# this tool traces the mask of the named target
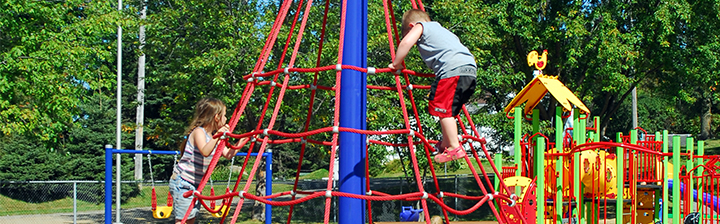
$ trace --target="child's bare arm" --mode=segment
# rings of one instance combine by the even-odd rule
[[[405,36],[401,41],[397,48],[395,58],[392,63],[387,67],[398,70],[403,68],[402,62],[409,52],[413,45],[415,45],[418,40],[421,36],[423,32],[423,27],[420,23],[413,25],[411,24],[412,28]]]
[[[208,141],[207,140],[205,133],[199,129],[195,129],[191,134],[190,138],[193,138],[193,141],[196,147],[200,150],[201,154],[205,157],[209,156],[215,148],[219,140],[219,138],[213,138]],[[219,129],[218,132],[222,133],[223,132],[229,132],[228,125],[226,124]]]
[[[230,159],[234,156],[236,155],[239,150],[240,149],[232,149],[228,147],[226,147],[223,152],[223,157],[227,158],[225,159]],[[238,147],[242,148],[248,141],[250,139],[247,137],[243,138],[241,138],[236,144],[235,146]]]

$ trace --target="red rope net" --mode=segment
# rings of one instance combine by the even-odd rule
[[[493,200],[514,205],[518,197],[514,195],[505,195],[498,192],[511,192],[501,181],[500,187],[504,190],[495,189],[484,167],[479,166],[482,176],[478,173],[469,157],[465,159],[483,195],[479,196],[469,196],[444,192],[440,189],[432,162],[429,163],[431,174],[434,180],[435,193],[427,193],[422,183],[418,163],[415,152],[416,147],[422,147],[428,160],[433,161],[429,151],[432,142],[425,138],[420,119],[416,119],[411,123],[405,101],[407,96],[415,118],[419,117],[413,94],[413,89],[429,89],[429,86],[415,85],[410,84],[410,76],[423,77],[434,77],[434,74],[424,74],[405,69],[398,73],[394,73],[388,68],[364,68],[342,64],[342,54],[344,39],[346,0],[342,2],[339,43],[336,64],[321,66],[320,62],[327,29],[329,2],[326,0],[315,68],[295,68],[294,64],[307,22],[313,0],[299,1],[296,12],[304,12],[286,68],[282,67],[291,42],[300,13],[296,13],[286,39],[277,69],[262,73],[283,24],[293,2],[284,0],[252,73],[244,76],[247,84],[229,122],[230,130],[234,130],[247,106],[254,89],[260,86],[269,85],[269,91],[258,120],[256,128],[252,131],[240,134],[228,133],[218,133],[214,136],[222,139],[216,150],[220,151],[227,147],[238,149],[244,146],[231,146],[228,139],[251,138],[248,155],[253,152],[256,144],[260,144],[255,161],[244,184],[240,185],[251,156],[245,157],[240,173],[232,190],[220,195],[201,195],[203,190],[217,164],[221,153],[215,153],[206,173],[195,192],[185,192],[184,197],[194,195],[193,204],[198,200],[210,213],[216,213],[224,206],[230,207],[233,197],[240,197],[230,223],[235,223],[245,199],[253,200],[276,206],[290,206],[287,223],[291,223],[294,205],[319,197],[325,197],[324,224],[329,222],[331,197],[347,197],[367,200],[369,214],[372,201],[386,201],[391,200],[420,201],[424,211],[428,211],[427,199],[431,200],[442,207],[445,220],[449,220],[447,212],[459,215],[470,214],[481,206],[487,203],[499,222],[504,223],[509,220],[505,213],[498,211],[494,203],[488,203]],[[414,193],[392,195],[370,190],[369,173],[366,169],[366,195],[359,195],[333,191],[333,173],[329,172],[326,190],[313,192],[297,191],[299,172],[305,153],[307,143],[330,146],[330,161],[335,161],[338,145],[338,136],[339,132],[349,132],[367,135],[407,135],[407,144],[395,144],[371,139],[368,143],[397,147],[407,147],[413,167],[415,181],[419,191]],[[400,103],[405,128],[396,130],[376,131],[339,127],[340,86],[341,72],[344,68],[366,73],[391,73],[395,79],[395,86],[377,86],[367,85],[368,89],[396,91]],[[268,144],[283,144],[293,142],[301,142],[298,170],[295,177],[293,190],[260,197],[247,193]],[[302,132],[289,133],[273,130],[286,90],[310,89],[310,100],[307,115]],[[313,107],[318,90],[334,91],[334,117],[331,126],[310,130]],[[463,131],[462,144],[469,143],[471,152],[477,164],[482,164],[477,150],[472,143],[479,143],[481,153],[487,158],[492,158],[485,146],[485,139],[480,137],[467,109],[463,107],[463,114],[467,124],[463,120],[461,116],[456,116]],[[389,48],[392,58],[394,58],[395,44],[399,39],[391,1],[383,1],[384,12]],[[464,210],[455,210],[444,203],[442,197],[452,197],[477,201],[471,208]],[[289,85],[290,74],[297,73],[313,73],[313,84]],[[320,72],[335,70],[335,86],[318,86]],[[267,126],[262,127],[276,88],[280,89]],[[321,133],[332,133],[331,141],[314,140],[310,138]],[[268,200],[291,194],[291,201],[274,201]],[[421,1],[411,0],[412,7],[425,10]],[[220,206],[208,206],[205,201],[223,200]],[[489,159],[492,174],[500,174],[494,163]],[[423,212],[428,224],[430,221],[429,212]],[[515,214],[521,214],[518,206],[514,206]],[[223,224],[228,213],[223,213],[221,222]],[[334,163],[330,162],[329,170],[333,170]],[[182,222],[188,219],[189,209]],[[468,133],[466,125],[472,130],[472,134]],[[527,223],[524,217],[520,217],[523,223]],[[282,75],[282,83],[277,82]],[[298,193],[305,197],[297,198]],[[271,140],[269,136],[279,137]],[[403,90],[407,91],[406,97]]]

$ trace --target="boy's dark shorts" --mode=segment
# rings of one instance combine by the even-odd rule
[[[472,76],[468,75],[463,75],[446,78],[436,79],[432,84],[429,96],[429,113],[434,116],[437,116],[441,118],[448,117],[453,117],[457,116],[464,105],[474,93],[476,86],[475,68],[470,66],[465,67],[461,67],[452,71],[452,72],[460,70],[461,73],[472,73]]]

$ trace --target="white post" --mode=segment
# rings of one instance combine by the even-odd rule
[[[116,224],[122,224],[120,217],[121,207],[121,153],[117,153],[116,156],[116,165],[117,163],[116,170],[116,179],[117,177],[116,186]]]
[[[121,144],[121,97],[122,62],[122,27],[118,23],[117,40],[117,76],[116,83],[117,81],[116,102],[116,145],[117,149],[122,149]],[[116,223],[121,223],[120,218],[120,194],[121,168],[120,153],[118,153],[116,157],[117,159],[117,163],[116,173],[117,177],[116,188],[116,207],[117,211],[116,216]],[[118,11],[122,11],[122,0],[118,0]]]
[[[138,61],[138,72],[137,95],[137,100],[138,104],[136,110],[136,125],[135,146],[135,150],[142,150],[143,148],[144,103],[145,79],[145,63],[146,57],[142,50],[145,43],[145,26],[140,24],[139,31],[139,41],[140,43],[139,48],[141,52]],[[143,158],[142,154],[137,153],[135,156],[135,167],[134,174],[135,180],[139,180],[143,179],[143,169],[142,164]],[[146,17],[147,6],[144,0],[142,2],[140,19],[145,21]]]
[[[75,181],[73,181],[73,224],[77,224],[77,182]]]

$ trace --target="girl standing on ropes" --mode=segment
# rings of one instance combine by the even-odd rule
[[[195,106],[195,111],[193,119],[187,131],[186,139],[181,146],[181,156],[180,160],[174,168],[169,187],[173,197],[173,211],[175,214],[176,224],[181,222],[187,212],[194,197],[193,195],[187,198],[183,197],[183,193],[196,190],[203,177],[207,170],[212,158],[216,152],[216,148],[219,138],[212,138],[212,135],[217,132],[229,132],[229,127],[226,123],[226,105],[221,101],[214,98],[203,98]],[[186,223],[193,224],[200,207],[199,200],[196,200],[189,215]],[[222,152],[222,156],[228,159],[232,158],[238,151],[225,147]],[[247,142],[248,138],[242,138],[237,145],[243,145]]]

